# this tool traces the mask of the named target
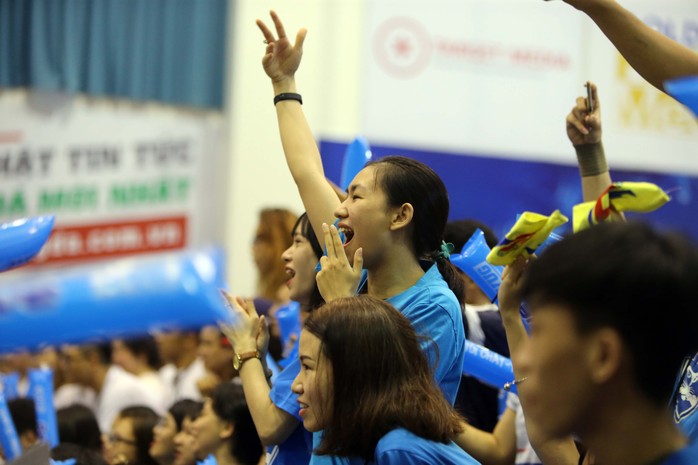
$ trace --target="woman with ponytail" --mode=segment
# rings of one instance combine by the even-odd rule
[[[366,293],[394,305],[411,323],[418,333],[427,337],[433,343],[423,343],[422,348],[434,370],[434,378],[447,400],[453,404],[460,379],[464,354],[465,339],[458,296],[462,295],[462,283],[448,258],[451,250],[442,240],[449,210],[449,202],[444,184],[434,171],[422,163],[403,157],[386,157],[371,163],[359,172],[349,186],[347,198],[341,202],[325,177],[319,152],[303,112],[294,77],[300,63],[306,31],[301,29],[292,45],[277,14],[271,12],[276,35],[261,20],[256,21],[268,45],[262,64],[273,85],[278,122],[286,160],[299,192],[316,235],[324,239],[328,255],[321,259],[322,268],[317,277],[318,286],[326,302],[354,295],[358,290],[364,267],[368,275]],[[340,240],[340,231],[345,237],[345,241]]]

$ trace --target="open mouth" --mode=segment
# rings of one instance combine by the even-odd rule
[[[347,226],[343,225],[339,225],[338,228],[339,233],[344,245],[346,246],[350,243],[354,236],[354,231],[350,228]]]

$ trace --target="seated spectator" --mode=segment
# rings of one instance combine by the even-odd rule
[[[141,380],[117,366],[111,364],[110,344],[101,345],[67,346],[62,347],[62,354],[68,377],[75,382],[93,389],[97,394],[96,415],[101,432],[109,431],[115,418],[120,411],[129,406],[140,405],[148,406],[158,413],[164,413],[161,406],[162,402],[149,392]]]
[[[217,326],[210,325],[202,328],[200,332],[199,339],[198,353],[206,369],[206,373],[204,377],[199,379],[197,386],[202,395],[209,397],[218,384],[231,381],[239,375],[233,366],[234,350],[230,343]]]
[[[203,460],[207,458],[206,456],[197,456],[194,446],[194,437],[192,431],[192,425],[194,421],[200,413],[200,408],[194,417],[185,416],[183,419],[180,431],[174,436],[173,440],[175,451],[173,465],[194,465],[199,460]],[[202,409],[203,404],[199,404]]]
[[[200,458],[213,454],[218,465],[255,465],[259,463],[263,453],[263,449],[246,403],[242,387],[231,383],[222,383],[214,389],[211,397],[205,401],[203,409],[199,416],[193,423],[191,429],[194,439],[194,451]]]
[[[512,352],[512,360],[531,441],[544,464],[640,464],[673,465],[698,463],[698,444],[691,444],[676,426],[667,409],[682,362],[698,349],[698,289],[698,249],[685,238],[657,231],[642,223],[604,223],[574,234],[551,246],[525,270],[523,259],[507,267],[500,291],[500,309]],[[529,339],[518,315],[521,297],[526,298],[533,318]],[[589,451],[581,458],[571,438],[574,433]]]
[[[170,405],[184,399],[201,400],[202,396],[197,386],[197,382],[207,373],[202,360],[198,355],[199,331],[169,331],[156,334],[155,339],[160,357],[165,364],[159,371],[160,377],[170,392]]]
[[[142,337],[123,339],[116,339],[112,341],[112,362],[140,379],[146,387],[148,391],[160,400],[161,406],[160,410],[163,411],[172,404],[171,400],[172,394],[162,381],[158,371],[161,365],[160,357],[156,343],[152,336],[144,336]]]
[[[462,428],[460,416],[452,409],[435,382],[426,357],[420,347],[420,340],[408,319],[387,302],[367,295],[335,299],[314,312],[306,319],[300,339],[299,357],[303,366],[293,385],[296,393],[304,426],[310,431],[324,430],[324,437],[312,454],[357,458],[363,461],[379,464],[479,464],[452,441]]]
[[[135,406],[126,408],[119,412],[113,423],[109,433],[105,435],[104,450],[105,458],[110,465],[159,465],[149,454],[149,449],[153,439],[153,429],[159,420],[158,416],[152,409],[142,406]]]
[[[166,414],[156,425],[153,430],[153,441],[150,446],[149,453],[160,465],[172,465],[175,460],[175,449],[174,438],[182,429],[185,418],[194,419],[199,416],[203,403],[188,399],[184,399],[177,402],[170,408]]]

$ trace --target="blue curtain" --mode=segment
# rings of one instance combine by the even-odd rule
[[[227,0],[0,0],[0,87],[27,87],[142,100],[154,100],[175,104],[222,109],[226,54]]]

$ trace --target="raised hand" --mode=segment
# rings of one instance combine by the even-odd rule
[[[518,257],[512,264],[506,266],[502,276],[502,282],[498,291],[499,309],[503,317],[506,315],[513,315],[519,319],[519,310],[522,299],[522,280],[523,274],[529,260],[535,259],[533,255],[528,261],[522,257]]]
[[[303,43],[308,30],[300,29],[297,34],[295,42],[292,47],[286,33],[283,24],[275,11],[271,10],[270,14],[276,30],[276,38],[272,31],[268,28],[264,22],[258,19],[256,22],[264,37],[264,41],[267,45],[265,53],[262,62],[266,74],[271,78],[273,83],[278,83],[290,78],[293,78],[300,64],[303,51]]]
[[[334,225],[322,224],[324,239],[327,251],[327,256],[323,256],[320,261],[321,269],[317,274],[316,279],[319,291],[325,301],[328,302],[337,298],[354,296],[360,283],[363,266],[362,248],[357,249],[354,255],[353,267],[349,262],[338,231]]]
[[[219,327],[231,344],[237,353],[251,352],[257,350],[265,357],[268,349],[269,339],[269,332],[265,316],[259,317],[252,300],[245,300],[240,297],[234,297],[221,289],[222,294],[233,314],[232,323],[226,323],[220,322]]]
[[[590,82],[591,92],[593,104],[593,112],[588,112],[588,102],[586,97],[578,97],[574,106],[566,118],[566,128],[568,137],[574,146],[601,142],[602,138],[601,119],[601,108],[598,96],[596,84]]]

